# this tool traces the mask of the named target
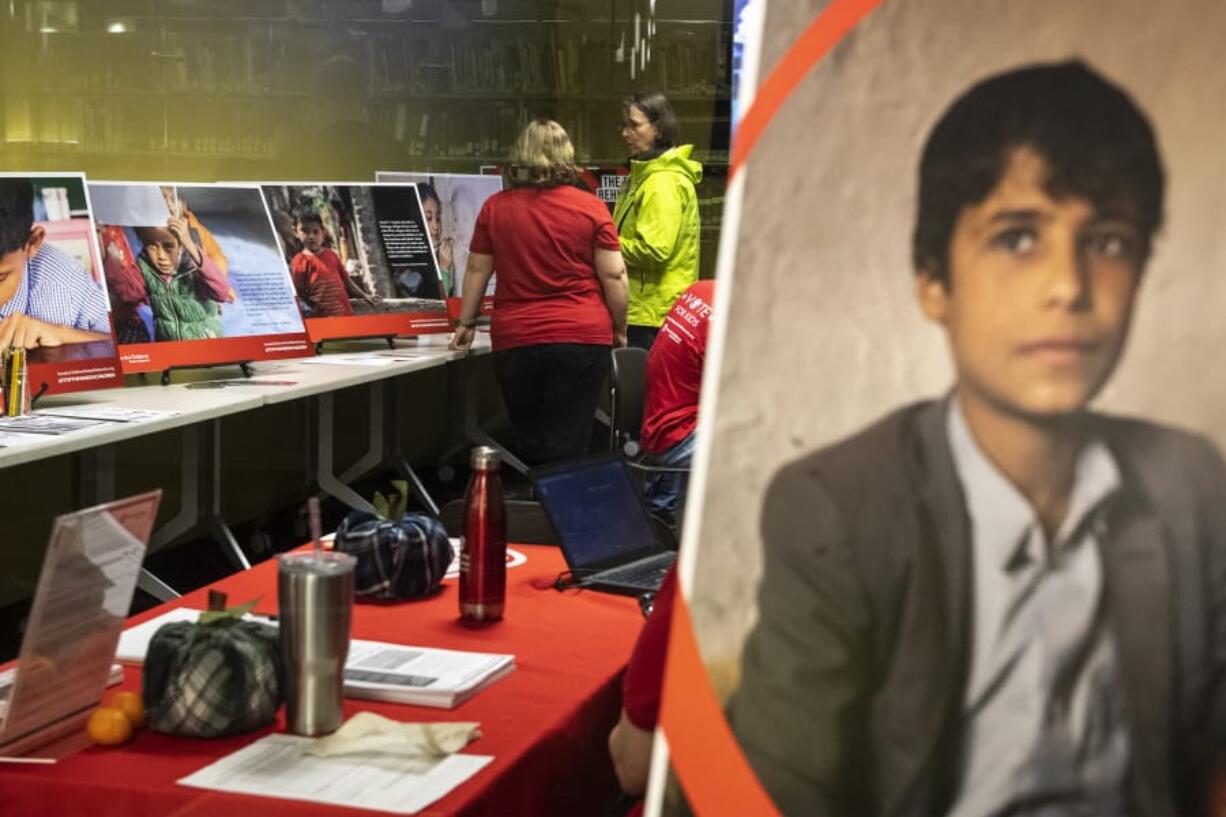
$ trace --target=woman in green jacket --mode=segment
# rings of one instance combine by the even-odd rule
[[[614,221],[618,229],[622,254],[629,280],[628,345],[648,349],[677,297],[698,278],[700,225],[695,185],[702,180],[702,164],[690,159],[692,145],[676,146],[677,120],[665,95],[654,92],[642,92],[625,99],[623,109],[622,137],[631,153],[630,174],[619,193],[614,210]]]

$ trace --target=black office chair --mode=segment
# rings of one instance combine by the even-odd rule
[[[538,501],[509,499],[505,501],[507,517],[507,541],[522,544],[558,545],[557,536],[548,517]],[[446,502],[440,510],[440,520],[450,536],[457,537],[463,535],[464,525],[464,501],[462,498]]]
[[[645,376],[647,352],[640,348],[629,347],[612,349],[612,365],[610,379],[610,450],[621,452],[629,458],[637,457],[640,451],[638,440],[642,420],[645,389]]]
[[[643,452],[639,440],[642,421],[645,392],[647,352],[639,348],[626,347],[612,349],[612,367],[610,379],[611,395],[611,416],[610,449],[621,453],[627,464],[639,476],[640,488],[650,474],[682,474],[691,471],[688,467],[667,466],[653,463],[651,457]],[[654,521],[662,524],[675,539],[677,532],[675,519],[671,525],[653,516]]]

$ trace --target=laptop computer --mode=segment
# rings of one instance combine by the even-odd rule
[[[668,569],[675,563],[676,553],[664,547],[645,505],[640,489],[622,458],[616,454],[551,464],[534,469],[531,475],[540,501],[555,530],[568,566],[575,575],[579,586],[620,594],[635,595],[657,591]]]

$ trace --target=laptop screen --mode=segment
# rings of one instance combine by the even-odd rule
[[[540,501],[553,522],[569,566],[573,569],[600,569],[635,560],[658,550],[655,532],[638,488],[620,456],[552,466],[533,473]]]

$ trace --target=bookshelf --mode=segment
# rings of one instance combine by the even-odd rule
[[[82,170],[94,177],[198,181],[302,178],[361,180],[382,169],[476,172],[481,165],[500,164],[520,127],[535,115],[555,118],[568,128],[583,164],[611,167],[626,163],[620,136],[621,100],[632,88],[660,88],[674,101],[684,137],[717,180],[728,158],[732,0],[355,0],[12,0],[0,7],[0,136],[4,144],[3,170]],[[712,265],[719,218],[704,211],[704,243]],[[704,203],[723,196],[704,189]]]

